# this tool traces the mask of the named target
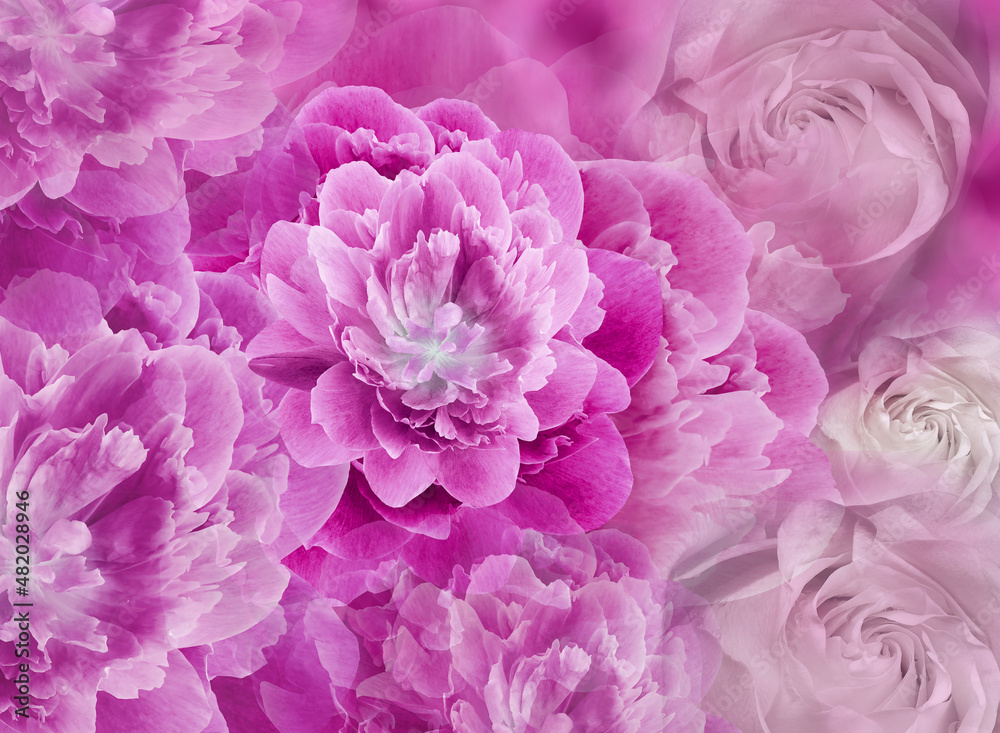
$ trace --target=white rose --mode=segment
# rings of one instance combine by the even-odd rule
[[[857,382],[831,395],[821,408],[815,439],[828,453],[844,500],[849,504],[868,504],[931,490],[947,492],[967,502],[974,514],[993,503],[995,490],[1000,484],[1000,337],[972,328],[954,328],[911,339],[878,337],[867,344],[860,355]]]

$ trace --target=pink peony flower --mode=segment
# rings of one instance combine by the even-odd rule
[[[279,408],[278,418],[291,453],[302,465],[329,465],[364,459],[357,487],[383,517],[415,511],[414,499],[433,507],[498,505],[527,525],[568,532],[600,526],[621,506],[632,483],[623,441],[607,415],[628,406],[629,390],[651,364],[663,320],[655,277],[649,266],[613,252],[587,251],[575,241],[583,205],[579,172],[553,140],[519,131],[500,132],[474,105],[450,100],[432,104],[413,114],[373,88],[328,89],[303,108],[297,121],[322,176],[314,200],[306,200],[299,223],[278,222],[269,230],[261,257],[261,283],[282,319],[264,330],[248,348],[255,371],[292,389]]]
[[[52,201],[35,188],[17,203],[0,212],[0,314],[17,325],[37,332],[49,346],[57,342],[69,347],[74,343],[85,343],[94,333],[135,328],[144,333],[150,343],[178,343],[194,326],[198,311],[198,290],[191,263],[183,252],[190,233],[187,207],[181,202],[165,212],[121,220],[89,214],[64,199]]]
[[[642,545],[614,530],[574,536],[563,541],[517,528],[495,510],[461,510],[448,540],[417,539],[406,547],[402,557],[360,567],[315,550],[294,555],[286,562],[314,585],[316,590],[297,588],[286,596],[290,632],[265,653],[269,662],[252,679],[262,710],[278,731],[360,730],[373,731],[516,731],[569,730],[602,733],[655,730],[702,731],[707,717],[696,706],[715,669],[715,645],[704,605],[680,586],[659,579]]]
[[[290,3],[239,0],[229,3],[120,3],[113,7],[74,0],[6,0],[0,7],[0,85],[6,113],[0,122],[0,209],[16,202],[37,184],[47,198],[67,197],[92,213],[103,214],[105,208],[147,208],[143,213],[157,213],[174,205],[178,180],[162,177],[180,149],[165,140],[214,141],[240,136],[256,127],[275,106],[270,84],[290,83],[328,60],[347,36],[353,23],[355,2],[318,3],[312,0]]]
[[[2,476],[6,488],[3,521],[5,622],[0,630],[0,666],[4,668],[2,717],[7,725],[33,731],[146,729],[155,718],[157,731],[207,731],[218,710],[208,688],[208,676],[247,676],[256,666],[226,640],[244,633],[272,644],[278,631],[268,619],[287,584],[287,575],[266,547],[283,531],[277,503],[289,462],[272,447],[277,427],[265,417],[260,380],[248,370],[245,357],[232,349],[220,355],[200,346],[174,346],[151,352],[136,331],[98,337],[69,353],[61,346],[46,347],[40,337],[0,319]],[[14,653],[20,631],[11,602],[30,601],[30,720],[15,720],[12,699],[21,658]],[[15,528],[27,524],[29,575],[15,571]]]
[[[746,270],[753,252],[750,239],[728,210],[703,183],[687,175],[647,162],[601,161],[583,165],[585,205],[580,238],[591,249],[614,251],[650,264],[658,273],[664,319],[655,364],[632,389],[632,405],[612,418],[626,439],[635,483],[627,504],[611,523],[645,542],[665,574],[682,561],[693,562],[701,550],[720,542],[728,542],[776,519],[789,503],[808,497],[833,498],[835,494],[825,458],[807,439],[828,386],[822,371],[801,335],[766,315],[748,309]]]
[[[988,513],[957,531],[944,520],[952,500],[939,503],[928,493],[918,502],[887,503],[856,513],[830,503],[806,502],[799,505],[770,540],[746,545],[702,576],[696,588],[714,602],[725,660],[704,705],[746,732],[797,733],[804,730],[903,731],[945,733],[995,730],[1000,702],[1000,606],[996,516]]]

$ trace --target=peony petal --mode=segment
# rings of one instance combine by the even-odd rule
[[[390,507],[402,507],[424,491],[434,482],[435,476],[428,463],[432,464],[418,448],[410,446],[397,458],[393,458],[384,450],[370,450],[365,453],[364,462],[364,472],[373,493]]]
[[[486,448],[446,449],[437,455],[437,480],[454,497],[465,504],[476,507],[496,504],[508,496],[514,489],[520,464],[518,442],[513,438],[499,438],[495,445]]]
[[[375,403],[375,390],[356,378],[349,363],[343,362],[332,367],[319,378],[316,388],[312,391],[310,404],[313,422],[321,426],[336,446],[346,449],[367,451],[376,449],[380,446],[371,429],[371,411]]]
[[[604,289],[600,307],[605,310],[605,317],[599,329],[584,339],[583,345],[616,368],[624,375],[629,385],[634,385],[648,371],[658,350],[663,323],[662,297],[656,275],[645,263],[606,250],[587,250],[589,266],[603,281]]]

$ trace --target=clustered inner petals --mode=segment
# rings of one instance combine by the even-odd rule
[[[459,152],[444,155],[424,175],[402,172],[386,195],[387,205],[379,208],[380,227],[368,252],[350,252],[366,290],[366,302],[338,300],[339,285],[328,294],[340,346],[355,368],[355,377],[377,389],[381,403],[409,410],[393,416],[432,442],[427,449],[455,443],[468,446],[489,444],[493,435],[509,435],[531,441],[537,434],[537,421],[519,424],[511,420],[512,403],[517,414],[527,410],[523,395],[543,387],[553,366],[547,342],[553,335],[553,266],[546,266],[542,250],[520,234],[515,223],[487,223],[476,204],[465,200],[452,179],[435,171],[448,167],[480,184],[474,196],[490,196],[492,173],[471,154]],[[331,258],[327,237],[310,235],[310,247],[319,260]],[[411,247],[397,230],[413,220],[417,224]],[[501,212],[502,203],[494,200],[485,204]],[[547,209],[544,194],[532,204]],[[356,214],[358,227],[365,226],[364,215]],[[333,270],[324,277],[338,277]]]

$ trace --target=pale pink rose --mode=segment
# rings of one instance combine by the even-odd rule
[[[968,45],[957,37],[967,19],[958,13],[958,2],[934,3],[861,0],[833,3],[800,3],[789,0],[711,0],[685,3],[680,12],[660,90],[644,108],[624,124],[614,155],[669,162],[707,180],[745,226],[760,225],[750,272],[751,304],[802,331],[817,331],[809,337],[826,365],[845,362],[855,348],[855,325],[865,319],[887,283],[955,203],[975,135],[985,116],[984,82],[962,52]]]
[[[965,508],[974,515],[995,504],[996,489],[1000,486],[1000,360],[1000,338],[997,333],[967,327],[955,328],[908,339],[883,336],[869,342],[860,355],[857,380],[831,395],[821,409],[816,439],[830,457],[842,496],[849,504],[869,504],[927,491],[946,492],[967,503]]]
[[[994,514],[981,515],[979,522],[946,531],[939,528],[950,500],[940,504],[924,494],[921,501],[884,505],[861,514],[827,502],[801,503],[770,540],[748,544],[716,565],[697,587],[715,601],[724,655],[722,668],[706,700],[705,708],[728,719],[745,733],[829,733],[847,731],[854,733],[984,733],[996,730],[1000,700],[1000,665],[996,656],[1000,634],[1000,566],[997,562],[998,519]]]

